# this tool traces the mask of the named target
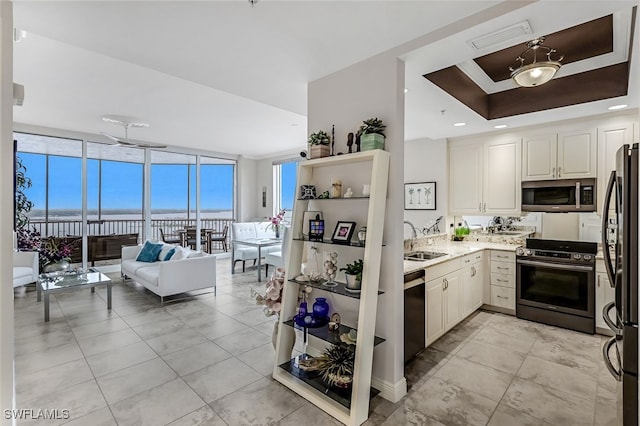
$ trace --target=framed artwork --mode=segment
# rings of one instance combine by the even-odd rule
[[[315,199],[316,197],[316,189],[314,185],[301,185],[300,190],[300,199]]]
[[[419,183],[404,183],[404,210],[436,210],[436,182],[423,182]]]
[[[333,233],[332,240],[333,243],[349,244],[355,229],[356,223],[348,221],[338,221],[338,222]]]

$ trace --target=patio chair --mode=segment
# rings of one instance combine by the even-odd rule
[[[190,248],[195,249],[197,244],[196,234],[197,230],[194,226],[194,228],[187,227],[186,230],[186,243]],[[209,252],[206,231],[207,230],[201,229],[200,236],[200,242],[202,251]]]
[[[179,236],[167,235],[164,232],[162,228],[158,228],[161,236],[161,240],[166,243],[169,244],[180,244],[181,240]]]
[[[212,243],[217,242],[221,243],[224,252],[228,252],[227,239],[227,235],[229,227],[228,225],[225,225],[223,231],[221,232],[210,232],[209,246],[212,251],[213,249]]]

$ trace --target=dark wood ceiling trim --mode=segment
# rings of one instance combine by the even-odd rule
[[[617,64],[561,78],[554,79],[544,85],[533,88],[517,88],[488,95],[489,109],[489,119],[495,119],[584,103],[626,95],[628,91],[628,62]]]
[[[591,21],[547,35],[544,46],[556,49],[557,53],[553,54],[551,58],[556,59],[564,55],[563,65],[608,53],[613,52],[613,15],[608,15]],[[480,68],[495,82],[506,80],[510,78],[509,66],[517,67],[516,58],[526,50],[526,42],[473,59]],[[538,60],[544,60],[546,55],[542,55]]]
[[[461,102],[486,119],[489,117],[489,105],[487,93],[482,89],[470,78],[456,66],[453,66],[431,73],[423,75],[424,77]]]
[[[630,73],[631,69],[630,71],[632,61],[633,49],[633,38],[635,33],[635,29],[637,16],[637,6],[633,6],[632,11],[630,30],[629,43],[628,55],[629,73]]]

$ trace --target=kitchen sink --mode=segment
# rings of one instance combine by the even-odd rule
[[[493,235],[508,235],[506,236],[515,235],[519,235],[523,233],[520,231],[495,231],[497,232],[493,232]]]
[[[404,255],[404,260],[415,261],[419,261],[432,260],[447,255],[446,253],[442,253],[426,251],[415,251],[413,252],[409,252]]]

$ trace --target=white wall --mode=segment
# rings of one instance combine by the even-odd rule
[[[447,214],[448,196],[447,139],[434,140],[426,138],[405,142],[404,167],[404,183],[427,182],[436,182],[436,210],[404,210],[404,219],[413,223],[418,230],[422,229],[428,222]],[[410,237],[410,231],[407,225],[404,230],[405,239]],[[440,232],[446,232],[444,219],[440,225]]]
[[[390,152],[391,158],[385,226],[383,238],[386,245],[383,249],[381,269],[380,287],[385,293],[379,297],[376,334],[388,340],[374,351],[373,376],[391,388],[400,396],[407,392],[404,377],[403,352],[403,268],[401,254],[403,250],[402,224],[399,218],[403,216],[404,148],[404,64],[393,55],[379,55],[309,84],[308,99],[308,133],[320,130],[330,131],[335,124],[336,141],[341,141],[350,132],[355,132],[363,120],[377,116],[387,125],[385,149]],[[392,395],[386,397],[394,399]]]
[[[261,196],[257,190],[258,162],[241,156],[238,160],[237,175],[237,211],[236,218],[238,222],[250,221],[258,216],[258,207]]]
[[[13,92],[12,85],[13,79],[12,64],[13,47],[12,34],[13,30],[12,7],[12,2],[2,1],[0,5],[0,164],[0,306],[0,409],[8,409],[15,408],[14,393],[14,337],[12,269],[13,189],[13,140],[12,136],[13,116]],[[8,419],[3,414],[0,421],[2,425],[12,425],[12,420]]]

